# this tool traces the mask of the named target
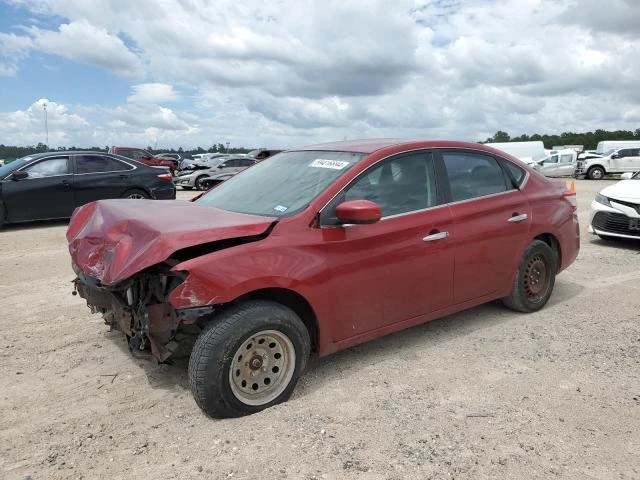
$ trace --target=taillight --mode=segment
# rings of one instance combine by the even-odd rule
[[[157,177],[161,180],[171,182],[172,180],[172,175],[169,173],[165,173],[161,174],[158,174]]]

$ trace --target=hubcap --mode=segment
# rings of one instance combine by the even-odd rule
[[[128,196],[129,199],[142,199],[146,198],[141,194],[137,193],[133,193]]]
[[[263,405],[275,399],[286,389],[294,373],[296,357],[294,346],[288,336],[281,332],[274,330],[266,330],[257,333],[246,339],[235,353],[229,369],[229,380],[231,389],[236,398],[246,405]]]
[[[603,177],[602,172],[599,170],[597,169],[592,171],[592,177],[595,179],[599,179]]]
[[[546,295],[549,284],[549,278],[547,270],[547,266],[542,255],[535,255],[534,257],[530,258],[526,265],[524,277],[524,286],[525,292],[530,301],[534,302],[538,302]]]

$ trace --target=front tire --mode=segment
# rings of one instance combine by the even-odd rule
[[[534,312],[541,309],[548,301],[553,291],[558,261],[556,253],[545,243],[539,240],[534,240],[525,251],[514,279],[510,295],[502,299],[503,304],[513,310],[526,313]]]
[[[300,319],[291,309],[275,302],[254,300],[232,307],[218,315],[197,339],[190,357],[188,372],[191,391],[199,407],[209,416],[215,418],[237,417],[254,413],[289,399],[301,373],[304,369],[310,353],[310,339],[308,331]]]
[[[196,190],[202,191],[206,189],[205,188],[203,184],[202,186],[202,180],[208,177],[207,175],[201,175],[196,178],[194,183]]]
[[[587,173],[587,177],[592,180],[600,180],[605,177],[605,172],[603,168],[598,166],[595,166],[590,168]]]

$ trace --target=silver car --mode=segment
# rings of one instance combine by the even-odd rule
[[[255,159],[244,156],[225,156],[208,160],[210,168],[196,170],[192,172],[180,175],[174,180],[175,185],[181,187],[186,190],[190,190],[194,188],[198,190],[205,190],[206,188],[201,183],[203,179],[224,174],[234,174],[247,168],[255,163]]]

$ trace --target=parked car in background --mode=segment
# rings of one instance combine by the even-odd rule
[[[636,148],[623,148],[612,151],[601,157],[592,158],[578,161],[576,171],[576,176],[584,175],[588,178],[594,180],[602,179],[606,175],[611,174],[632,173],[640,170],[640,147]]]
[[[566,149],[562,150],[556,151],[553,154],[546,157],[533,163],[533,168],[548,177],[565,177],[574,176],[577,165],[577,159],[578,155],[576,151],[572,149]]]
[[[640,171],[634,174],[630,173],[624,173],[621,181],[604,189],[597,194],[591,205],[591,216],[589,232],[594,234],[605,240],[613,240],[620,238],[640,239]]]
[[[175,199],[175,190],[170,172],[166,169],[151,167],[124,157],[92,151],[66,151],[30,155],[14,161],[0,168],[0,224],[48,219],[69,218],[76,207],[97,200],[111,198],[148,199]]]
[[[227,179],[241,171],[256,163],[256,160],[245,156],[236,156],[230,155],[217,157],[209,161],[210,168],[204,169],[198,169],[190,173],[182,172],[174,181],[176,185],[188,190],[195,188],[198,190],[206,190],[211,187],[203,184],[203,181],[218,183]]]
[[[247,156],[254,158],[259,161],[263,160],[278,153],[282,152],[282,150],[277,150],[261,148],[257,149],[251,151],[247,153]]]
[[[93,311],[102,313],[107,324],[125,333],[133,352],[151,355],[161,362],[189,355],[189,380],[196,403],[211,417],[233,417],[253,413],[289,399],[312,350],[321,356],[497,299],[516,311],[531,312],[542,309],[552,295],[556,275],[576,259],[580,245],[575,195],[561,183],[546,178],[508,154],[477,144],[463,142],[382,140],[336,142],[283,152],[242,172],[191,202],[171,202],[160,210],[147,201],[129,205],[102,200],[76,210],[67,233],[77,291]],[[120,233],[126,224],[126,243]]]
[[[155,155],[156,157],[165,158],[169,159],[173,161],[175,166],[174,170],[178,170],[181,163],[184,159],[183,155],[182,155],[178,153],[164,152],[166,153],[160,153]]]
[[[532,164],[539,160],[544,158],[548,155],[548,151],[546,150],[542,141],[525,141],[521,142],[510,142],[486,143],[485,145],[507,153],[517,158],[527,164]]]
[[[219,163],[219,158],[228,156],[228,154],[220,153],[209,153],[205,154],[197,154],[193,155],[191,159],[186,159],[181,162],[179,170],[182,172],[185,172],[197,170],[207,169]]]
[[[172,174],[177,170],[177,163],[172,159],[155,155],[143,149],[138,148],[113,146],[109,148],[109,153],[120,155],[132,159],[150,166],[159,166],[169,168]]]

